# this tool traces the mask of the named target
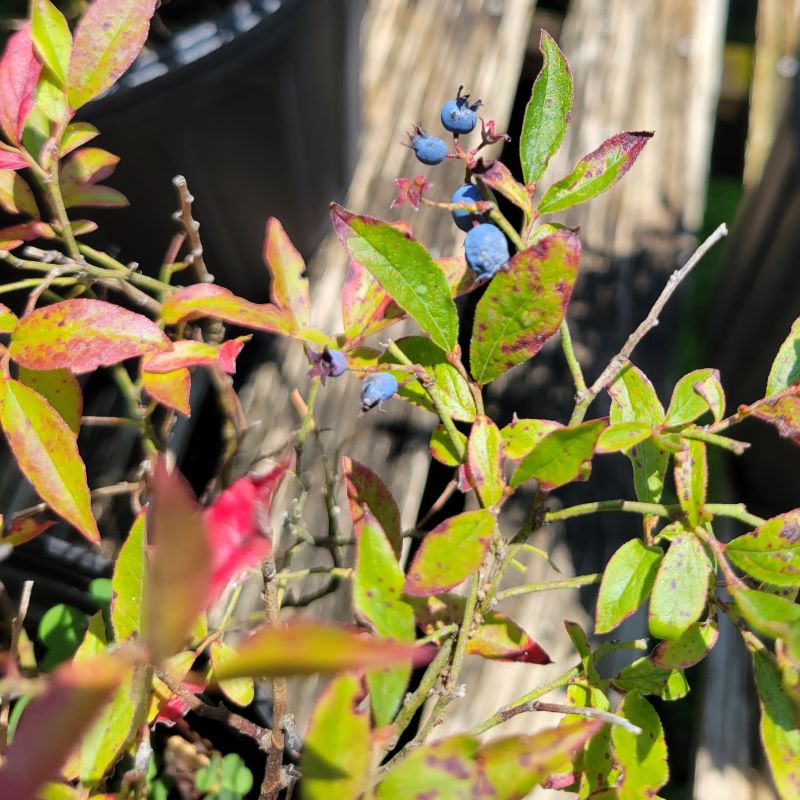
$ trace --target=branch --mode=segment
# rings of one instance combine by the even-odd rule
[[[637,735],[642,734],[642,729],[624,718],[613,713],[592,707],[572,706],[564,704],[549,703],[538,701],[533,701],[515,708],[516,713],[522,713],[528,711],[543,711],[581,716],[599,719],[622,728],[627,731]]]
[[[191,194],[185,177],[177,174],[172,181],[177,191],[180,207],[179,211],[175,215],[176,219],[180,221],[186,233],[190,248],[190,253],[186,260],[187,264],[192,266],[199,281],[210,284],[214,279],[206,267],[203,257],[203,246],[199,235],[200,223],[192,217],[192,205],[194,198]]]
[[[603,573],[594,573],[556,581],[539,583],[532,583],[515,586],[500,592],[496,595],[497,603],[501,601],[525,594],[565,588],[578,588],[584,586],[600,583]]]

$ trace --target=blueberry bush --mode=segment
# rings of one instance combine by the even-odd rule
[[[0,305],[0,424],[10,452],[45,506],[6,515],[0,538],[4,553],[35,538],[60,517],[95,547],[102,542],[76,434],[84,423],[80,376],[106,370],[127,402],[129,416],[104,422],[136,427],[144,477],[100,490],[130,495],[136,518],[115,556],[107,608],[86,621],[56,608],[39,631],[52,648],[40,661],[24,621],[32,587],[27,583],[15,610],[0,680],[0,797],[21,800],[166,797],[275,798],[298,783],[302,798],[522,798],[541,784],[585,798],[632,800],[657,796],[669,777],[666,737],[652,698],[676,702],[690,691],[684,672],[714,648],[720,616],[731,620],[751,654],[760,707],[760,736],[777,791],[784,799],[800,797],[800,605],[800,508],[766,520],[709,496],[709,449],[742,455],[748,444],[728,436],[734,425],[753,416],[800,444],[800,323],[795,324],[771,365],[764,396],[729,413],[717,370],[697,368],[677,381],[666,409],[631,355],[675,289],[725,229],[721,228],[671,278],[653,308],[600,375],[589,384],[573,351],[566,313],[580,265],[581,238],[553,215],[605,192],[632,167],[652,133],[614,134],[543,192],[538,185],[569,124],[574,87],[566,60],[550,36],[541,33],[542,63],[519,133],[520,177],[483,149],[506,138],[460,87],[440,112],[449,142],[414,126],[409,143],[423,165],[460,160],[465,178],[447,201],[430,199],[427,177],[398,178],[396,203],[447,212],[466,233],[464,255],[435,259],[404,225],[331,205],[332,227],[350,259],[342,299],[343,333],[315,329],[305,265],[277,219],[267,219],[263,255],[270,274],[271,303],[254,304],[215,284],[206,268],[188,186],[177,178],[178,219],[184,224],[156,278],[84,243],[95,224],[74,209],[127,204],[120,192],[105,184],[119,158],[91,143],[98,131],[74,115],[127,70],[143,46],[156,0],[94,0],[73,31],[50,0],[31,0],[30,19],[11,37],[0,64],[0,206],[18,219],[0,232],[0,259],[20,275],[0,293],[24,292],[20,314]],[[429,530],[424,516],[412,531],[402,529],[397,501],[377,473],[345,455],[315,424],[315,401],[330,381],[361,381],[360,413],[378,413],[386,403],[410,402],[435,416],[430,455],[452,469],[464,508]],[[531,684],[549,655],[503,608],[504,600],[533,592],[599,584],[593,632],[565,622],[576,653],[557,678],[526,693],[460,735],[437,739],[437,728],[465,691],[458,678],[466,658],[530,664]],[[310,369],[297,432],[269,466],[231,480],[227,476],[244,424],[230,376],[249,337],[228,338],[224,324],[294,339],[306,349]],[[538,527],[602,511],[639,514],[642,535],[623,544],[599,573],[532,585],[514,581],[512,567]],[[574,381],[575,407],[567,420],[515,418],[501,429],[485,412],[484,387],[534,356],[557,336]],[[207,369],[224,411],[224,449],[214,487],[204,507],[165,457],[176,415],[189,415],[192,374]],[[632,476],[631,496],[553,509],[548,495],[604,466],[606,459],[628,459]],[[193,731],[190,719],[217,720],[263,752],[263,780],[235,752],[224,755]],[[307,725],[298,731],[287,696],[287,676],[331,674]],[[344,581],[351,587],[353,623],[317,619],[310,601]],[[232,622],[244,578],[255,573],[263,580],[263,607],[245,631]],[[651,641],[590,640],[612,632],[645,603]],[[534,734],[503,735],[503,722],[533,712],[562,713],[559,723]],[[467,354],[460,351],[457,297],[478,290]],[[271,728],[242,711],[254,701],[257,679],[267,682],[273,712]],[[303,523],[306,499],[323,492],[330,528],[311,532]],[[328,454],[322,491],[307,482],[312,438]],[[331,566],[292,569],[297,552],[316,548],[330,555]],[[504,507],[518,493],[530,503],[523,526],[511,530]],[[288,601],[311,573],[330,582],[302,603]],[[599,662],[620,650],[634,651],[632,663],[610,674]],[[419,333],[393,341],[387,330],[400,319],[413,319]],[[722,517],[743,528],[729,543],[714,534]],[[269,525],[279,503],[286,503],[280,547]],[[609,417],[586,418],[602,393],[610,395]],[[519,229],[501,211],[497,196],[518,208]],[[338,497],[346,498],[351,526],[339,524]],[[560,688],[565,703],[540,699]]]

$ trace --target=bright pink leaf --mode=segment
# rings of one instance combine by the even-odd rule
[[[41,71],[41,66],[34,53],[30,30],[30,23],[26,23],[23,27],[9,38],[5,51],[0,61],[0,127],[8,139],[15,144],[20,141],[25,121],[33,104],[38,78]]]
[[[261,475],[249,474],[235,481],[205,510],[204,514],[211,540],[213,569],[208,602],[216,600],[230,581],[247,569],[257,564],[271,552],[271,540],[269,536],[269,515],[272,498],[291,467],[290,461],[285,460]]]
[[[217,318],[230,323],[254,329],[278,333],[288,334],[292,331],[291,319],[273,304],[256,304],[239,297],[223,287],[212,284],[195,284],[181,288],[165,300],[160,317],[164,322],[171,325],[184,321],[207,317]]]
[[[11,152],[7,150],[0,150],[0,169],[7,169],[16,170],[27,167],[28,163],[24,157],[15,152]]]
[[[189,708],[185,700],[180,695],[172,694],[160,708],[155,722],[160,722],[170,727],[176,723],[188,713]],[[184,681],[181,686],[188,691],[195,693],[201,692],[207,687],[203,684],[200,684]]]
[[[145,316],[103,301],[88,299],[69,299],[35,310],[21,319],[14,333],[9,350],[11,357],[22,365],[32,369],[43,370],[66,368],[77,374],[93,371],[100,366],[109,366],[129,358],[172,349],[172,343],[158,326]]]
[[[188,340],[180,340],[175,342],[171,351],[149,355],[144,358],[142,364],[142,371],[150,373],[161,373],[170,372],[177,369],[216,364],[228,374],[235,374],[236,368],[235,360],[245,344],[252,337],[246,336],[227,341],[221,345],[214,345],[203,342]]]
[[[177,369],[161,373],[146,371],[141,372],[142,386],[149,396],[161,404],[178,412],[188,417],[191,413],[190,401],[191,381],[191,376],[188,369],[184,368]]]
[[[154,11],[156,0],[94,0],[82,16],[75,32],[67,79],[67,98],[72,109],[77,109],[109,88],[128,69],[140,52],[148,35],[150,20]]]

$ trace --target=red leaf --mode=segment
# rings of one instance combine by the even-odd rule
[[[209,593],[209,602],[216,600],[231,580],[253,565],[257,564],[271,552],[271,539],[267,537],[271,500],[292,465],[286,459],[261,475],[250,474],[236,480],[203,512],[210,535],[212,551],[212,575]]]
[[[67,80],[67,96],[71,107],[75,110],[108,89],[130,66],[138,55],[147,37],[150,19],[153,14],[156,0],[94,0],[80,20],[75,33]]]
[[[34,53],[30,32],[30,24],[26,23],[21,29],[9,38],[5,51],[0,61],[0,127],[11,142],[17,144],[20,140],[25,121],[33,104],[38,78],[42,67]]]
[[[146,317],[103,301],[87,299],[70,299],[37,309],[22,318],[14,333],[9,349],[11,357],[23,366],[39,370],[66,368],[77,374],[93,371],[98,367],[115,364],[128,358],[171,349],[172,343],[158,326]]]
[[[155,721],[163,723],[168,726],[172,726],[181,719],[188,713],[189,708],[185,700],[182,699],[180,695],[172,694],[169,698],[160,708]],[[182,687],[188,691],[195,693],[201,692],[207,687],[203,684],[199,684],[190,682],[183,682]]]
[[[431,184],[426,181],[423,173],[412,179],[408,178],[396,178],[395,182],[398,192],[390,207],[394,208],[407,203],[412,206],[414,210],[418,210],[423,194],[426,189],[430,188]]]
[[[34,221],[8,227],[0,230],[0,248],[11,251],[25,242],[31,241],[40,238],[53,238],[53,231],[48,224],[37,221]]]
[[[27,167],[28,163],[24,157],[14,152],[10,152],[6,150],[0,150],[0,169],[10,169],[15,170]]]
[[[195,284],[182,288],[166,299],[163,305],[161,316],[164,323],[172,325],[184,321],[207,317],[217,318],[230,323],[254,329],[286,334],[291,332],[291,320],[273,304],[255,304],[237,296],[225,288],[212,284]]]
[[[49,520],[40,520],[30,517],[17,518],[12,521],[11,527],[3,530],[0,536],[0,545],[5,544],[9,544],[13,546],[17,546],[32,540],[55,524],[55,521]]]
[[[142,371],[149,373],[166,373],[182,368],[216,364],[226,372],[233,375],[236,370],[235,360],[244,345],[251,337],[246,336],[230,340],[219,346],[197,341],[181,340],[175,342],[171,351],[151,354],[145,357],[142,362]]]
[[[142,387],[148,395],[161,404],[178,412],[188,417],[191,413],[190,401],[191,377],[188,369],[180,368],[168,372],[158,373],[147,371],[142,372]]]

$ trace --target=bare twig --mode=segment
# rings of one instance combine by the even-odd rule
[[[672,274],[647,316],[628,338],[619,352],[614,356],[598,378],[587,391],[578,394],[577,402],[570,423],[575,424],[582,421],[591,403],[603,389],[610,385],[627,362],[636,346],[652,328],[658,325],[661,312],[682,281],[687,277],[711,247],[727,234],[727,226],[723,223],[700,245],[686,263]]]
[[[526,711],[543,711],[575,715],[599,719],[622,728],[631,733],[638,735],[642,733],[642,729],[628,720],[613,713],[592,707],[573,706],[537,701],[532,701],[516,708],[517,714]]]
[[[176,217],[182,224],[188,239],[190,251],[187,261],[194,270],[199,282],[213,283],[213,277],[209,272],[204,262],[203,255],[203,248],[199,233],[200,223],[195,220],[192,215],[192,204],[195,198],[191,195],[185,176],[178,175],[173,178],[173,184],[177,190],[180,206],[180,210],[176,213]]]

